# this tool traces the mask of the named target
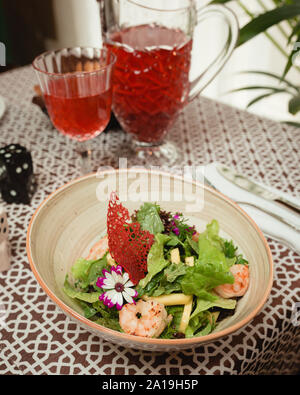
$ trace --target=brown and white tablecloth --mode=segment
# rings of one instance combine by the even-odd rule
[[[12,249],[12,265],[9,271],[0,273],[0,374],[99,374],[103,375],[128,374],[167,374],[294,374],[300,372],[300,256],[283,245],[268,238],[274,260],[275,279],[271,294],[261,313],[243,329],[219,341],[179,353],[155,353],[127,349],[107,343],[69,319],[48,297],[39,286],[30,269],[26,254],[26,231],[32,214],[45,197],[63,184],[80,175],[79,163],[69,140],[59,134],[52,126],[48,118],[31,102],[36,77],[29,66],[9,72],[0,74],[0,95],[6,99],[7,110],[0,122],[0,146],[18,142],[31,151],[39,187],[30,205],[7,205],[0,200],[7,212],[10,229],[9,237]],[[299,129],[258,117],[251,114],[201,97],[189,105],[181,115],[169,134],[169,139],[177,145],[180,151],[180,165],[199,165],[215,161],[234,166],[238,171],[300,198],[300,134]],[[130,138],[120,130],[101,135],[93,141],[95,166],[114,165],[120,149]]]

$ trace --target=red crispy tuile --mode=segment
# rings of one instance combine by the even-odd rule
[[[136,285],[147,274],[147,257],[150,249],[154,241],[154,235],[147,231],[143,231],[139,223],[130,223],[130,216],[129,212],[120,202],[117,195],[114,191],[111,195],[108,207],[107,221],[108,243],[110,253],[113,258],[129,275],[132,282]]]

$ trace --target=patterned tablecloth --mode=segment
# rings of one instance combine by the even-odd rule
[[[58,187],[80,175],[78,162],[69,141],[55,130],[46,116],[31,102],[35,77],[30,67],[25,67],[0,75],[0,94],[6,99],[7,111],[0,123],[0,146],[12,143],[18,143],[28,148],[32,154],[39,186],[30,206],[24,205],[4,205],[8,215],[13,256],[11,270],[0,274],[0,374],[168,374],[293,374],[300,371],[300,326],[292,318],[300,298],[300,257],[283,245],[268,238],[274,260],[275,268],[275,280],[269,299],[260,314],[243,329],[217,342],[179,353],[155,353],[125,349],[103,341],[66,317],[62,311],[53,303],[39,286],[30,269],[26,254],[26,232],[29,221],[36,208],[44,198]],[[234,165],[237,170],[260,181],[300,197],[300,134],[298,129],[274,122],[201,97],[189,105],[181,115],[169,134],[169,139],[179,146],[181,162],[176,165],[205,164],[216,160],[228,165]],[[93,161],[100,165],[110,165],[115,163],[120,147],[128,141],[128,136],[119,130],[99,136],[93,143],[96,150]]]

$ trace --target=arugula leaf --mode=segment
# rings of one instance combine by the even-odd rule
[[[155,235],[155,241],[150,250],[148,254],[147,261],[147,266],[148,272],[145,278],[141,279],[139,283],[139,287],[144,288],[151,280],[156,274],[160,272],[171,263],[164,258],[164,246],[171,238],[167,235],[159,233]]]
[[[172,321],[170,322],[161,335],[160,338],[166,339],[170,339],[174,338],[174,334],[178,332],[183,312],[184,306],[166,306],[167,313],[172,315],[173,317]]]
[[[195,253],[198,255],[199,254],[199,250],[198,243],[195,241],[189,236],[187,236],[186,240],[187,242]]]
[[[122,330],[119,323],[118,319],[113,318],[109,318],[99,317],[94,322],[105,327],[121,332],[122,332]]]
[[[160,217],[159,214],[160,208],[158,205],[151,203],[144,203],[144,204],[138,211],[136,215],[137,217],[137,221],[140,223],[142,230],[148,231],[153,234],[161,233],[164,231],[164,227]]]
[[[224,240],[224,253],[226,257],[231,258],[235,258],[236,260],[235,264],[248,264],[248,261],[245,259],[244,258],[242,254],[237,254],[238,247],[234,246],[232,239],[230,242]]]
[[[245,259],[243,258],[242,254],[238,255],[237,254],[237,259],[236,264],[242,264],[247,265],[250,263]]]
[[[117,309],[113,308],[109,308],[104,305],[102,301],[98,300],[92,304],[92,306],[102,317],[107,318],[119,318],[119,314]]]
[[[170,233],[170,240],[166,243],[165,247],[170,247],[175,248],[177,245],[183,255],[187,256],[191,256],[195,254],[194,250],[191,246],[193,242],[194,243],[196,244],[197,251],[198,249],[198,244],[191,239],[190,238],[190,242],[188,241],[189,235],[187,235],[185,240],[184,241],[180,240],[180,238],[174,234]]]
[[[91,319],[92,317],[96,315],[97,311],[95,308],[93,308],[91,304],[80,300],[78,300],[78,302],[82,309],[84,314],[85,318]]]
[[[176,247],[178,245],[183,246],[183,244],[181,240],[180,241],[179,237],[174,234],[170,233],[169,237],[170,237],[169,241],[166,244],[167,247]]]
[[[226,257],[230,258],[234,258],[237,250],[237,247],[235,247],[232,240],[230,241],[224,240],[224,246],[223,250]]]
[[[161,271],[152,278],[143,289],[139,283],[138,287],[136,288],[140,298],[142,295],[154,296],[167,295],[176,292],[181,291],[181,279],[186,272],[188,266],[181,262],[182,263],[176,264],[169,264],[165,269]]]
[[[98,300],[92,304],[92,307],[96,310],[98,314],[93,321],[101,325],[118,331],[122,331],[120,326],[119,323],[119,315],[118,311],[114,308],[108,308],[104,305],[102,301]],[[100,318],[99,316],[100,313]]]

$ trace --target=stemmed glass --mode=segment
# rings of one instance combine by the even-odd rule
[[[113,70],[116,58],[106,47],[102,49],[89,47],[75,47],[45,52],[36,58],[33,63],[49,115],[54,126],[63,134],[76,141],[76,150],[82,158],[82,174],[91,172],[91,150],[87,142],[100,134],[106,127],[111,117],[112,91],[112,82]]]

